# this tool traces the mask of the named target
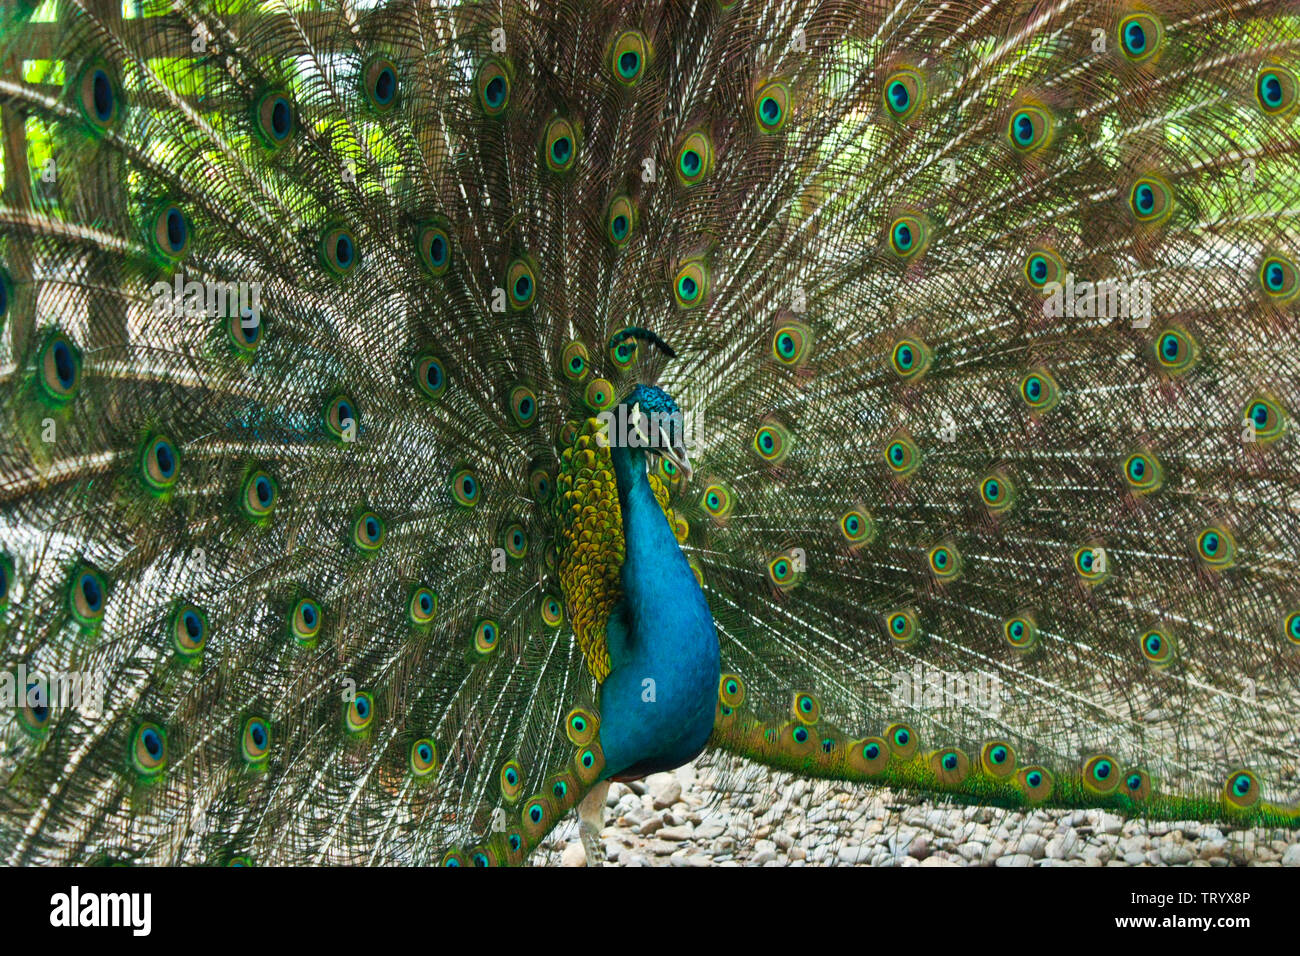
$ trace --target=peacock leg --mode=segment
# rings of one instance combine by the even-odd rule
[[[605,803],[610,784],[608,780],[598,782],[578,806],[579,830],[588,866],[604,866],[605,855],[599,841],[599,834],[603,828]]]

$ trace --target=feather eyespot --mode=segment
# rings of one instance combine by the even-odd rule
[[[254,716],[246,719],[241,730],[240,743],[240,750],[245,763],[255,768],[264,767],[269,758],[269,752],[271,745],[271,730],[269,722],[262,717]]]
[[[1026,258],[1023,269],[1023,273],[1027,281],[1033,288],[1041,290],[1052,282],[1061,282],[1067,270],[1064,262],[1055,252],[1045,249],[1039,249],[1031,252]]]
[[[1024,106],[1013,112],[1008,122],[1007,134],[1012,146],[1019,152],[1027,154],[1039,151],[1050,144],[1054,131],[1054,119],[1046,109],[1038,106]]]
[[[1258,274],[1261,288],[1269,299],[1281,304],[1290,303],[1300,296],[1300,272],[1294,262],[1280,255],[1269,255],[1262,261]]]
[[[434,355],[425,354],[418,357],[415,362],[414,371],[415,381],[423,396],[432,401],[437,401],[445,394],[448,384],[448,379],[445,366],[441,359]]]
[[[470,469],[462,468],[453,473],[450,479],[450,486],[453,497],[457,503],[464,507],[473,507],[478,504],[481,494],[481,488],[479,482]]]
[[[188,220],[182,210],[175,203],[163,202],[152,208],[147,222],[150,245],[155,253],[164,260],[175,261],[184,257],[189,248],[191,239],[191,231]]]
[[[1288,614],[1282,621],[1282,631],[1284,638],[1293,644],[1300,646],[1300,610],[1296,610]]]
[[[614,389],[611,383],[607,379],[599,378],[590,381],[584,389],[583,394],[584,403],[590,411],[599,412],[612,408],[616,401]]]
[[[753,447],[755,451],[762,460],[771,464],[778,464],[790,453],[791,439],[789,432],[782,426],[774,422],[770,422],[761,426],[757,429],[753,442]]]
[[[940,785],[953,786],[961,783],[969,773],[970,767],[970,760],[965,752],[954,748],[949,748],[935,753],[930,757],[929,766]]]
[[[179,656],[185,659],[195,659],[203,653],[208,637],[209,626],[207,616],[203,610],[193,604],[179,604],[172,613],[169,626],[173,647]]]
[[[40,738],[48,729],[53,713],[50,705],[51,701],[48,681],[34,676],[27,681],[25,688],[15,696],[19,696],[17,714],[20,726],[31,736]]]
[[[637,215],[635,206],[627,195],[619,195],[612,200],[607,211],[606,222],[606,236],[614,246],[623,246],[631,239],[637,224]]]
[[[555,117],[548,123],[544,133],[542,144],[543,159],[548,170],[555,173],[569,172],[575,165],[580,145],[577,131],[573,123],[562,117]]]
[[[758,130],[765,134],[779,133],[787,121],[790,107],[790,89],[784,82],[778,80],[767,83],[759,90],[754,103],[754,116]]]
[[[323,231],[318,246],[318,251],[321,261],[331,273],[338,277],[348,276],[357,266],[360,258],[359,251],[352,233],[344,226],[333,226]]]
[[[1270,64],[1263,67],[1257,75],[1255,90],[1256,100],[1262,110],[1270,116],[1281,116],[1293,110],[1297,102],[1297,89],[1300,85],[1296,75],[1292,70],[1276,65]]]
[[[508,107],[511,89],[511,78],[505,64],[499,60],[490,57],[480,66],[475,82],[475,88],[479,103],[485,114],[493,117],[501,115]]]
[[[883,90],[883,103],[889,115],[897,120],[908,120],[922,107],[925,95],[925,83],[920,73],[908,68],[891,73],[885,82]]]
[[[854,509],[845,513],[839,518],[838,525],[841,535],[850,548],[857,549],[871,542],[875,535],[875,526],[870,516],[866,511],[859,509]]]
[[[739,676],[732,674],[724,674],[720,676],[719,687],[719,702],[734,709],[740,707],[745,697],[744,683]]]
[[[386,535],[386,523],[383,518],[373,511],[367,510],[360,513],[353,521],[351,531],[352,544],[360,551],[364,553],[372,553],[379,550],[383,543]]]
[[[397,104],[399,88],[399,78],[397,68],[391,60],[377,56],[369,59],[363,67],[361,75],[361,89],[368,104],[375,112],[386,113]]]
[[[82,115],[96,133],[101,133],[116,125],[121,115],[123,105],[118,82],[105,63],[96,60],[85,66],[79,76],[76,86],[76,102]]]
[[[1171,187],[1162,180],[1154,177],[1143,177],[1136,180],[1130,188],[1128,199],[1129,209],[1140,223],[1153,224],[1162,222],[1170,216],[1174,207],[1174,197]]]
[[[685,186],[695,185],[703,181],[712,169],[713,161],[713,148],[711,140],[705,132],[698,130],[687,135],[676,150],[676,174],[680,183]]]
[[[1033,412],[1040,413],[1054,408],[1059,401],[1060,396],[1058,387],[1053,377],[1043,369],[1037,369],[1030,372],[1022,378],[1019,387],[1020,396]]]
[[[58,406],[68,403],[75,397],[81,381],[82,361],[81,352],[65,334],[53,330],[45,340],[37,354],[36,363],[38,371],[37,381],[42,397],[50,404]]]
[[[980,755],[980,766],[987,773],[998,778],[1005,778],[1014,773],[1016,765],[1016,757],[1014,748],[1004,741],[990,741],[983,746]]]
[[[924,342],[914,337],[903,337],[896,341],[890,355],[890,367],[903,381],[919,381],[931,365],[931,352]]]
[[[550,501],[554,488],[551,476],[545,468],[535,468],[530,472],[529,481],[529,489],[535,501],[544,504]]]
[[[538,416],[538,404],[535,394],[532,389],[522,384],[516,384],[511,388],[507,400],[507,408],[511,421],[515,427],[521,429],[529,427],[536,423]]]
[[[491,619],[480,619],[475,625],[473,632],[473,647],[478,654],[486,656],[494,651],[498,645],[500,636],[498,623]]]
[[[891,252],[901,260],[907,261],[916,257],[928,244],[928,230],[924,222],[916,215],[906,215],[894,219],[890,224],[888,232],[888,242]]]
[[[1153,628],[1142,633],[1139,638],[1139,645],[1142,656],[1154,670],[1165,670],[1172,666],[1177,659],[1178,649],[1177,643],[1172,635],[1160,629]]]
[[[75,567],[69,581],[67,591],[67,606],[73,618],[83,629],[90,630],[99,626],[103,619],[106,608],[108,584],[103,574],[88,564],[82,563]]]
[[[1038,629],[1032,616],[1023,612],[1003,622],[1003,635],[1010,646],[1016,651],[1022,653],[1028,652],[1035,647],[1038,641]]]
[[[1114,792],[1121,784],[1121,776],[1118,765],[1114,758],[1106,754],[1099,754],[1090,757],[1086,762],[1083,768],[1082,777],[1085,788],[1094,793],[1104,795]]]
[[[987,510],[992,514],[1002,514],[1010,510],[1015,501],[1016,493],[1016,488],[1009,476],[1003,471],[999,469],[989,473],[980,481],[979,490],[981,501]]]
[[[914,609],[910,608],[903,608],[888,613],[885,618],[885,629],[891,640],[901,647],[916,643],[921,638],[918,617]]]
[[[263,94],[254,105],[253,112],[255,129],[262,144],[270,150],[278,150],[288,143],[295,131],[296,125],[295,112],[291,103],[282,90],[272,90]]]
[[[372,694],[367,691],[358,691],[351,700],[344,703],[343,712],[345,727],[348,732],[354,734],[361,734],[370,727],[375,717],[374,699]]]
[[[615,39],[610,50],[609,65],[613,78],[623,86],[632,87],[643,77],[650,54],[650,46],[644,34],[640,30],[631,29],[620,33]]]
[[[429,738],[419,738],[412,743],[409,752],[408,764],[412,774],[416,777],[426,777],[436,773],[439,767],[437,745]]]
[[[131,752],[131,759],[133,767],[140,776],[146,778],[158,777],[167,767],[167,731],[158,723],[146,721],[138,724],[132,735]]]
[[[290,636],[300,645],[311,646],[318,636],[322,627],[324,617],[320,604],[312,598],[303,597],[296,600],[290,611],[288,622]]]
[[[337,394],[327,402],[322,413],[322,422],[327,432],[337,441],[350,442],[355,440],[360,426],[360,412],[355,402],[345,394]]]
[[[1032,766],[1021,769],[1016,775],[1016,780],[1026,801],[1030,803],[1040,803],[1046,800],[1051,796],[1054,786],[1054,780],[1050,772],[1041,766]]]
[[[502,797],[508,802],[512,803],[517,800],[522,790],[523,782],[522,771],[517,761],[511,760],[504,764],[499,773],[499,785]]]
[[[560,364],[562,374],[571,381],[580,381],[586,378],[590,370],[590,360],[588,350],[582,342],[574,341],[567,344],[561,355]]]
[[[506,283],[510,307],[517,312],[526,309],[535,301],[537,293],[535,269],[526,258],[520,257],[512,261],[507,270]]]
[[[1121,20],[1117,30],[1120,47],[1125,57],[1129,60],[1136,63],[1146,62],[1156,55],[1163,42],[1163,26],[1156,17],[1148,13],[1134,13]]]
[[[562,602],[553,594],[544,594],[541,598],[539,604],[539,615],[544,625],[551,628],[558,628],[564,621],[564,612]]]
[[[679,308],[687,310],[696,308],[706,301],[709,287],[709,272],[703,260],[693,259],[683,263],[676,272],[673,283],[674,300]]]
[[[920,740],[915,731],[908,725],[904,723],[894,723],[887,728],[883,736],[890,749],[897,758],[904,761],[909,760],[916,752],[920,744]]]
[[[914,473],[921,463],[921,454],[919,449],[908,435],[899,432],[886,446],[884,450],[884,458],[886,464],[896,477],[903,478],[907,477]]]
[[[1195,548],[1197,556],[1208,570],[1219,571],[1231,567],[1235,560],[1236,550],[1235,540],[1229,531],[1219,525],[1213,525],[1200,531],[1195,537]]]
[[[415,627],[425,627],[433,621],[437,610],[438,596],[432,589],[424,586],[419,586],[412,591],[408,604],[408,618]]]
[[[240,499],[241,509],[246,516],[256,521],[266,519],[272,512],[276,504],[278,493],[277,483],[264,470],[254,470],[247,475],[241,488]]]
[[[931,572],[938,582],[944,583],[954,580],[961,575],[963,564],[961,556],[955,547],[947,544],[943,544],[932,547],[927,553],[927,560]]]
[[[1258,803],[1262,794],[1261,784],[1257,776],[1251,771],[1243,769],[1230,774],[1225,783],[1224,790],[1224,797],[1233,806],[1240,809],[1246,809]]]
[[[1110,577],[1111,569],[1111,561],[1105,549],[1094,545],[1086,545],[1075,550],[1072,561],[1075,570],[1083,584],[1092,587],[1100,584]]]
[[[154,492],[165,492],[175,484],[180,475],[180,456],[175,446],[166,438],[159,436],[150,436],[143,444],[140,456],[140,474],[147,487]]]
[[[772,341],[772,354],[778,363],[788,366],[797,366],[805,361],[811,348],[811,331],[804,325],[793,323],[785,323],[777,328]]]
[[[1157,362],[1162,371],[1172,376],[1178,376],[1192,369],[1199,361],[1199,347],[1195,340],[1181,328],[1172,327],[1162,332],[1157,338],[1154,348]]]
[[[1263,444],[1271,443],[1282,437],[1287,427],[1287,417],[1281,406],[1269,398],[1260,396],[1248,403],[1244,412],[1243,421],[1251,428],[1250,436],[1255,442]]]
[[[1158,490],[1163,482],[1163,469],[1158,459],[1151,452],[1139,451],[1128,455],[1123,466],[1123,476],[1131,491],[1137,495],[1144,495]]]
[[[445,225],[441,223],[432,223],[421,227],[416,236],[417,251],[423,266],[431,276],[440,277],[447,273],[451,260],[451,238]]]

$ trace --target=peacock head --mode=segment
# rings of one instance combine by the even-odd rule
[[[619,422],[627,421],[626,429],[620,429],[623,439],[630,447],[653,450],[675,464],[685,479],[689,479],[693,471],[685,445],[684,417],[678,405],[666,391],[656,385],[636,384],[621,403]]]

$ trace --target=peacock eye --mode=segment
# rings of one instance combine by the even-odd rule
[[[1026,258],[1023,270],[1026,279],[1033,288],[1041,290],[1051,282],[1060,282],[1066,271],[1065,263],[1055,252],[1045,249],[1039,249],[1030,253]]]
[[[208,623],[206,613],[195,605],[181,604],[173,611],[169,628],[174,649],[182,658],[191,659],[202,654],[208,635]]]
[[[321,261],[331,273],[338,277],[347,276],[355,269],[359,261],[359,253],[353,233],[344,226],[333,226],[323,232],[319,241],[318,250]]]
[[[165,770],[167,762],[167,735],[165,729],[158,723],[147,721],[137,725],[133,733],[131,751],[131,759],[133,767],[140,776],[146,778],[156,777]]]
[[[162,258],[171,261],[179,260],[184,257],[190,245],[191,233],[188,221],[180,208],[173,203],[163,202],[152,209],[149,222],[149,236],[151,245],[155,253]]]
[[[570,121],[562,117],[555,117],[546,126],[543,137],[542,150],[546,167],[552,172],[561,173],[570,171],[575,166],[578,150],[578,138],[576,129]]]
[[[88,122],[93,133],[99,135],[116,125],[120,118],[123,105],[118,84],[107,65],[99,61],[93,61],[83,68],[76,85],[76,101],[83,118]]]
[[[481,107],[487,116],[500,116],[508,107],[511,88],[511,81],[505,62],[494,58],[488,58],[481,64],[475,79],[475,90]]]
[[[484,657],[496,649],[499,638],[499,630],[497,622],[491,619],[480,619],[475,625],[473,631],[473,645],[476,652]]]
[[[1054,121],[1050,112],[1043,107],[1035,106],[1026,106],[1014,111],[1008,122],[1007,135],[1013,147],[1019,152],[1027,154],[1038,151],[1050,143],[1054,129]]]
[[[709,286],[709,273],[703,261],[697,259],[684,262],[676,273],[673,288],[675,302],[679,308],[688,310],[698,307],[706,300]]]
[[[1158,335],[1155,348],[1158,364],[1163,371],[1172,376],[1178,376],[1195,366],[1199,357],[1199,350],[1196,342],[1189,334],[1180,328],[1171,328]]]
[[[713,161],[713,149],[711,140],[705,132],[698,130],[687,135],[677,149],[676,171],[679,182],[686,186],[696,185],[704,180],[711,170]]]
[[[1139,222],[1147,224],[1158,223],[1168,218],[1174,208],[1174,199],[1172,189],[1162,180],[1152,177],[1143,177],[1134,182],[1129,193],[1129,208]]]
[[[909,120],[923,104],[925,85],[921,74],[908,68],[891,73],[886,79],[883,90],[883,104],[889,115],[898,120]]]
[[[616,37],[610,48],[609,64],[614,80],[625,87],[635,86],[643,76],[646,63],[650,54],[650,46],[644,34],[638,30],[626,30]]]
[[[296,120],[292,104],[282,90],[274,90],[264,93],[253,107],[256,132],[263,146],[270,150],[278,150],[287,144],[295,130]]]
[[[932,356],[929,347],[918,338],[905,337],[896,341],[890,354],[892,370],[904,381],[915,381],[920,379],[930,366]]]
[[[928,229],[918,216],[906,215],[893,220],[889,227],[888,236],[890,248],[894,255],[905,261],[916,257],[928,243]]]
[[[1298,83],[1296,74],[1290,69],[1277,65],[1267,65],[1260,70],[1257,78],[1255,92],[1257,101],[1264,112],[1272,117],[1290,112],[1296,105]]]
[[[1196,552],[1206,569],[1217,571],[1230,567],[1235,561],[1235,540],[1227,529],[1220,526],[1211,526],[1199,532],[1196,538]]]
[[[790,89],[783,81],[775,80],[766,84],[759,90],[754,102],[754,116],[758,130],[765,134],[774,134],[780,132],[787,120],[790,106]]]
[[[512,309],[517,311],[525,309],[533,304],[537,296],[536,273],[530,260],[522,257],[513,260],[507,268],[506,283],[509,304]]]
[[[392,109],[397,103],[399,82],[397,69],[393,62],[381,57],[371,57],[363,67],[361,75],[361,90],[368,104],[375,112],[384,113]]]
[[[454,500],[463,507],[473,507],[478,504],[481,494],[481,488],[476,478],[469,468],[461,468],[453,473],[450,479],[450,487]]]
[[[1158,670],[1164,670],[1173,664],[1177,656],[1177,644],[1171,635],[1159,629],[1153,629],[1145,632],[1140,639],[1140,647],[1143,657],[1152,668]]]
[[[1120,21],[1118,29],[1121,50],[1126,58],[1133,62],[1143,62],[1153,57],[1163,42],[1163,27],[1159,20],[1149,13],[1132,14]]]
[[[255,766],[259,766],[264,764],[268,756],[271,743],[271,731],[268,722],[263,718],[254,716],[246,719],[241,734],[241,753],[246,763]]]
[[[345,729],[351,734],[359,734],[370,728],[375,716],[373,695],[367,691],[358,691],[350,702],[345,702],[343,710]]]

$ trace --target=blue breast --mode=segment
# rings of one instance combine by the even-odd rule
[[[644,453],[616,447],[612,452],[619,489],[626,547],[622,573],[623,600],[611,615],[606,628],[612,669],[602,686],[600,738],[606,761],[604,777],[631,777],[674,768],[693,759],[703,748],[713,727],[720,667],[718,642],[709,606],[646,480]]]

